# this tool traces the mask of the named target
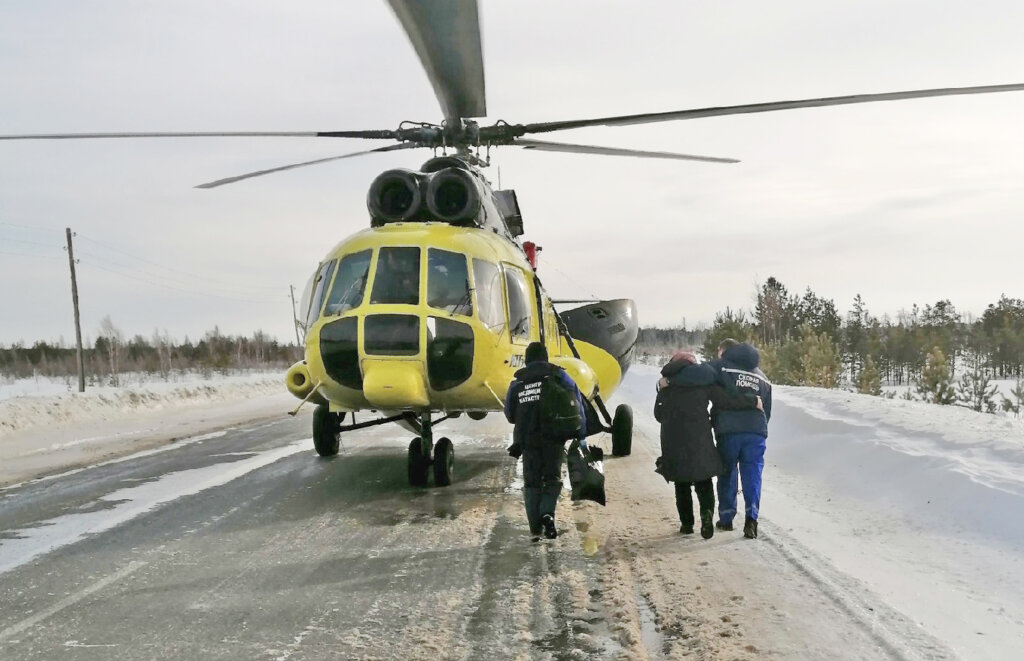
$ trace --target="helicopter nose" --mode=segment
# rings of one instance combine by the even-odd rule
[[[373,406],[382,409],[426,408],[429,404],[422,362],[413,360],[366,360],[363,364],[363,395]]]

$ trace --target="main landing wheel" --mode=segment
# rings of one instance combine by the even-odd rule
[[[631,407],[625,404],[620,404],[616,409],[613,417],[612,426],[612,452],[613,456],[627,456],[631,453],[631,449],[633,425],[633,415]]]
[[[338,413],[331,413],[327,405],[319,405],[314,409],[313,420],[313,438],[315,449],[320,456],[329,457],[337,455],[339,451],[340,441],[340,425],[341,419]]]
[[[416,437],[410,442],[408,452],[408,478],[411,486],[422,487],[428,486],[427,485],[430,462],[429,454],[424,454],[423,442],[420,437]]]
[[[453,473],[453,466],[455,453],[452,441],[446,437],[441,437],[435,446],[434,451],[433,469],[436,486],[450,486]]]

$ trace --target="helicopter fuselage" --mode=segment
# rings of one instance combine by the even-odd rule
[[[552,303],[537,281],[535,273],[519,245],[487,228],[458,226],[443,222],[397,222],[361,231],[338,244],[321,262],[312,287],[305,345],[305,363],[310,383],[334,411],[381,410],[489,411],[502,409],[505,393],[516,371],[523,366],[524,347],[532,341],[544,341],[553,362],[565,368],[587,396],[612,393],[622,378],[623,367],[614,355],[583,340],[575,343],[581,358],[575,357],[559,329]]]

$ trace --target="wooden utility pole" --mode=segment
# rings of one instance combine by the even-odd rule
[[[292,322],[296,335],[296,345],[301,351],[302,345],[299,333],[296,312],[296,304],[294,294],[294,286],[290,284],[290,291],[293,315],[292,313]]]
[[[72,233],[70,228],[66,228],[67,248],[69,259],[71,278],[72,293],[77,350],[77,358],[79,382],[78,392],[85,392],[84,365],[84,361],[80,323],[80,319],[78,295],[75,265],[73,254]]]

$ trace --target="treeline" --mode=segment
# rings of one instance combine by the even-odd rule
[[[174,341],[166,331],[156,331],[148,338],[138,334],[128,339],[107,316],[101,324],[98,337],[84,346],[83,354],[86,378],[90,384],[121,385],[122,375],[129,373],[149,373],[168,379],[173,372],[197,371],[208,374],[248,369],[286,367],[299,359],[298,349],[293,345],[282,344],[261,331],[245,336],[223,335],[216,326],[194,342],[187,337],[181,342]],[[8,347],[0,346],[0,374],[10,379],[36,376],[61,377],[78,377],[76,348],[63,343],[36,342],[31,347],[16,343]]]
[[[702,346],[709,330],[705,328],[688,329],[683,326],[672,328],[640,328],[638,332],[637,345],[637,351],[639,355],[653,355],[657,356],[669,354],[680,348]]]
[[[863,393],[882,394],[881,384],[908,386],[908,396],[946,404],[957,403],[982,411],[1007,410],[1019,415],[1024,395],[1024,300],[1002,296],[977,318],[958,312],[949,299],[899,312],[896,317],[872,315],[861,295],[856,296],[849,310],[841,314],[833,301],[819,296],[808,287],[803,294],[791,294],[784,284],[771,276],[758,288],[755,308],[749,311],[727,309],[717,315],[711,328],[705,331],[642,329],[638,344],[641,353],[663,351],[656,347],[664,338],[670,346],[702,346],[705,356],[715,356],[718,343],[727,336],[751,342],[761,350],[763,371],[776,383],[825,387],[851,386]],[[997,396],[991,379],[1017,380],[1016,390]]]

